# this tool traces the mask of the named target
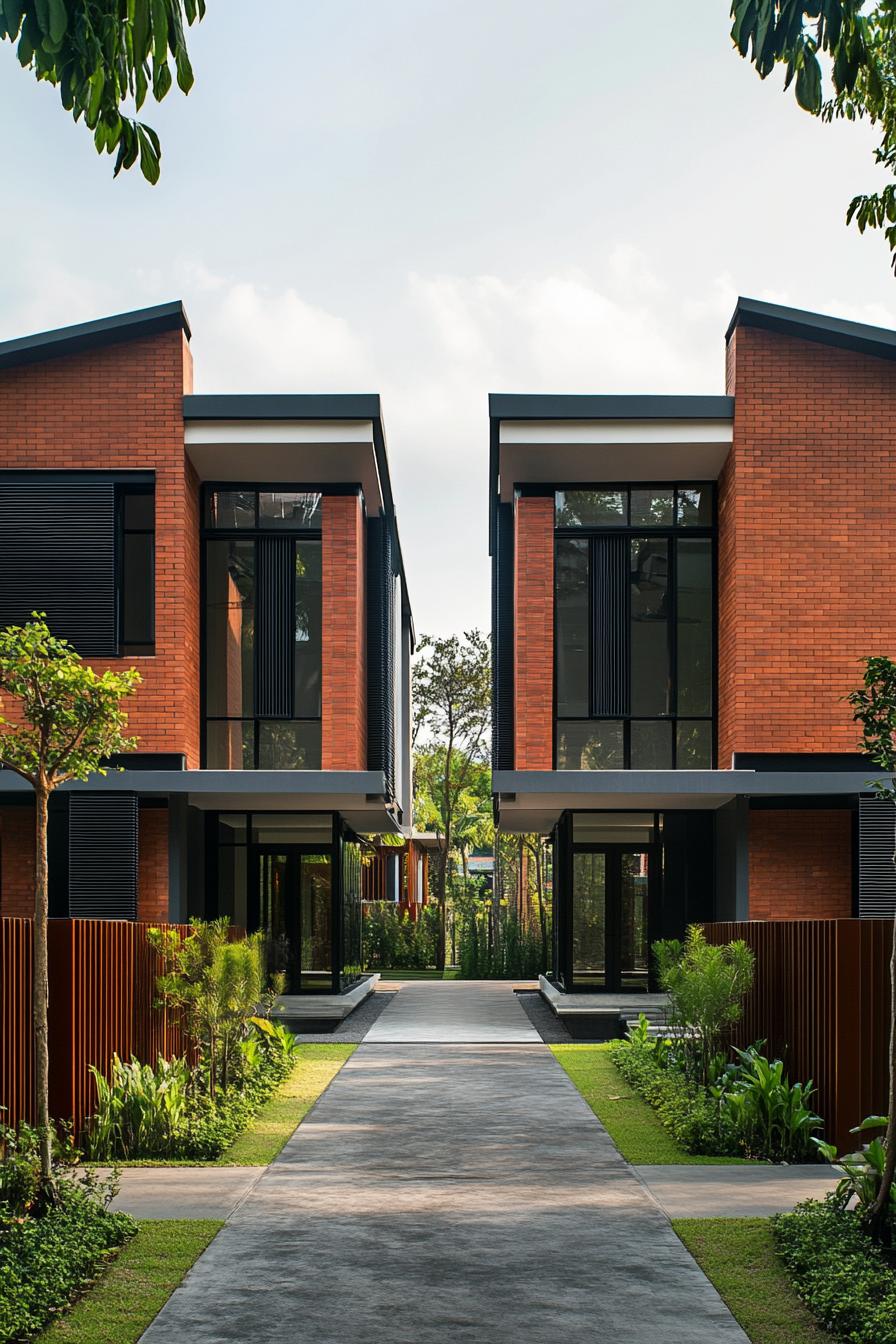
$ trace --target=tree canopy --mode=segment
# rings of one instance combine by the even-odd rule
[[[138,162],[145,179],[154,184],[160,175],[161,145],[155,130],[122,109],[130,102],[138,113],[149,95],[160,103],[175,82],[185,95],[194,82],[184,29],[205,16],[206,0],[0,0],[0,37],[17,44],[18,61],[38,79],[58,87],[63,107],[92,131],[97,152],[110,154],[117,151],[114,175]]]

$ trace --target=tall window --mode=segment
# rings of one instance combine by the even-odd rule
[[[154,609],[155,605],[154,566],[155,540],[155,494],[152,486],[138,487],[123,486],[117,490],[118,522],[118,560],[117,605],[118,649],[121,657],[154,654]]]
[[[562,490],[555,494],[556,724],[556,765],[558,769],[693,769],[713,765],[713,640],[714,496],[711,484],[673,486]]]
[[[319,769],[321,765],[321,651],[322,617],[320,533],[322,498],[318,493],[245,489],[208,490],[205,502],[205,616],[204,639],[205,679],[205,763],[208,768]]]

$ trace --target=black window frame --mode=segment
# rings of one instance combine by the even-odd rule
[[[115,562],[115,612],[117,657],[145,657],[156,656],[156,491],[155,482],[134,482],[121,481],[116,483],[115,496],[116,557]],[[126,614],[124,573],[126,537],[139,535],[152,537],[151,551],[149,610],[150,616],[149,640],[141,641],[129,641],[125,639],[125,626]],[[151,497],[153,514],[152,527],[140,527],[128,526],[126,522],[127,499],[135,496]]]

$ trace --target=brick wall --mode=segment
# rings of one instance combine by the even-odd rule
[[[169,917],[168,808],[140,808],[138,816],[138,885],[137,920],[166,922]]]
[[[852,915],[852,813],[846,810],[751,810],[749,825],[749,919],[810,919],[847,918]]]
[[[33,807],[0,807],[0,917],[34,917],[35,850],[35,821]]]
[[[138,751],[186,753],[189,767],[199,766],[199,584],[198,481],[184,451],[181,397],[192,389],[192,361],[183,332],[170,331],[0,372],[0,469],[143,469],[156,473],[156,656],[93,662],[97,667],[136,665],[145,680],[129,706],[129,732],[139,738]]]
[[[551,770],[553,758],[552,727],[553,710],[554,546],[554,497],[523,497],[517,499],[515,516],[514,629],[514,675],[515,769]]]
[[[327,770],[365,770],[367,762],[366,719],[365,573],[363,505],[360,495],[326,496],[323,503],[322,539],[322,769]]]
[[[896,563],[896,534],[891,524],[896,504],[896,460],[893,425],[896,421],[896,366],[891,362],[747,327],[738,327],[728,347],[728,391],[736,396],[733,446],[719,485],[719,764],[727,768],[733,751],[854,752],[859,737],[843,698],[860,678],[859,658],[870,653],[896,654],[896,604],[892,603],[890,577]]]

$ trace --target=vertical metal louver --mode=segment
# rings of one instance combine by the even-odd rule
[[[116,591],[116,523],[114,482],[108,478],[34,472],[26,476],[0,477],[0,627],[27,621],[33,611],[44,611],[53,634],[70,641],[83,656],[116,656],[117,650]]]
[[[292,719],[294,704],[294,558],[295,548],[293,540],[287,537],[263,537],[258,539],[256,552],[257,632],[255,695],[255,712],[257,718]]]
[[[492,758],[493,769],[508,770],[514,766],[514,610],[514,586],[513,581],[514,549],[512,504],[502,503],[497,506],[495,543],[492,561]]]
[[[862,796],[859,801],[859,917],[864,918],[893,918],[896,913],[896,869],[893,862],[893,855],[896,844],[896,807],[882,798]]]
[[[367,550],[367,647],[368,769],[384,771],[388,795],[395,796],[395,711],[394,690],[395,610],[393,572],[394,565],[391,527],[383,517],[369,519],[368,523]]]
[[[69,859],[69,914],[75,918],[135,919],[137,911],[138,821],[137,795],[130,793],[77,793],[70,794],[68,837]]]
[[[630,660],[629,615],[630,604],[629,539],[624,536],[597,536],[594,541],[594,660],[594,711],[597,716],[627,716],[630,711]]]

